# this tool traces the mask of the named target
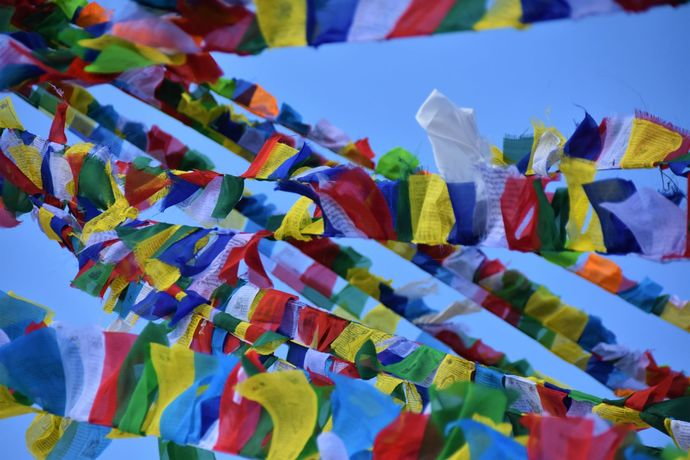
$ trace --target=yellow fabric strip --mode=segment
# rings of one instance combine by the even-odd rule
[[[303,228],[302,232],[306,235],[322,235],[325,230],[324,221],[321,217],[321,219],[316,220],[310,224]]]
[[[300,197],[290,209],[282,220],[281,224],[274,234],[276,239],[281,239],[292,238],[303,241],[310,241],[311,237],[306,236],[302,233],[302,229],[308,226],[311,222],[308,210],[313,201],[306,197]]]
[[[564,145],[566,141],[565,137],[554,127],[546,127],[544,123],[540,121],[534,120],[532,121],[533,131],[533,142],[526,172],[526,175],[534,175],[533,164],[535,152],[543,135],[548,131],[560,139],[560,146]]]
[[[105,303],[104,302],[103,310],[108,313],[112,313],[115,305],[119,296],[129,284],[126,278],[122,276],[117,276],[110,285],[110,293]]]
[[[0,386],[0,419],[12,417],[29,413],[35,412],[35,409],[16,402],[7,387],[3,386]]]
[[[268,460],[287,459],[297,458],[311,436],[317,420],[317,397],[302,371],[295,370],[273,373],[261,373],[251,377],[237,386],[238,392],[244,397],[260,404],[269,414],[272,420],[274,428],[270,448],[267,456]]]
[[[36,459],[43,460],[47,457],[60,439],[69,422],[55,415],[45,413],[41,413],[36,416],[27,430],[25,435],[27,447],[30,452]]]
[[[690,332],[690,301],[683,304],[680,308],[670,302],[667,303],[660,316],[662,319],[683,329]]]
[[[213,109],[209,110],[205,107],[201,101],[194,100],[190,94],[186,93],[182,93],[177,109],[179,112],[184,114],[206,126],[208,125],[226,110],[223,106],[215,106]]]
[[[167,229],[162,231],[151,237],[137,244],[133,250],[133,252],[138,263],[142,266],[144,266],[147,260],[152,257],[155,252],[174,234],[178,231],[181,226],[177,225],[173,225]]]
[[[89,105],[93,102],[94,98],[90,93],[80,86],[75,85],[71,87],[72,91],[70,97],[69,104],[73,107],[78,111],[84,114],[88,113],[88,109]]]
[[[194,352],[184,347],[168,347],[158,344],[151,344],[150,350],[152,363],[155,370],[159,387],[158,397],[156,403],[152,408],[153,412],[144,423],[143,430],[147,435],[160,436],[160,419],[166,407],[194,383]]]
[[[587,363],[592,355],[583,349],[575,342],[557,333],[550,349],[552,352],[566,361],[571,363],[582,369],[586,369]]]
[[[235,331],[233,331],[233,335],[234,335],[238,338],[244,341],[248,329],[250,325],[250,324],[246,322],[242,322],[236,326]]]
[[[631,424],[638,428],[647,428],[650,426],[642,420],[638,411],[632,409],[627,407],[620,407],[602,403],[597,405],[592,408],[592,412],[607,420],[608,420],[615,424]]]
[[[86,242],[91,234],[98,232],[103,232],[111,230],[127,219],[135,219],[138,215],[138,210],[130,205],[115,180],[114,174],[112,172],[112,166],[110,162],[105,162],[105,171],[109,179],[112,192],[116,202],[104,212],[86,223],[82,231],[81,238],[82,242]],[[83,144],[82,148],[91,148],[93,144]],[[83,154],[83,150],[77,150],[78,154]],[[138,262],[143,266],[143,261]],[[72,152],[71,148],[68,153]]]
[[[55,233],[50,225],[50,223],[54,215],[42,207],[38,209],[38,217],[39,225],[48,238],[55,241],[61,241],[61,238]]]
[[[378,299],[380,296],[380,289],[379,287],[381,283],[391,286],[391,281],[374,275],[368,271],[368,269],[361,267],[352,267],[347,270],[346,278],[349,283],[358,288],[372,297]]]
[[[267,291],[264,289],[260,289],[252,299],[251,302],[247,315],[249,315],[246,317],[250,319],[254,317],[253,316],[261,300],[266,294]]]
[[[144,57],[157,64],[171,65],[176,66],[184,64],[186,60],[186,56],[182,53],[166,54],[155,48],[130,42],[121,38],[111,35],[103,35],[99,37],[91,39],[83,39],[79,41],[79,45],[90,49],[103,50],[114,45],[121,46],[135,51]]]
[[[156,259],[147,259],[144,266],[144,270],[151,280],[152,283],[155,288],[160,291],[165,291],[176,281],[180,278],[181,274],[178,268],[165,263]]]
[[[456,382],[466,381],[470,381],[472,372],[475,370],[475,363],[450,355],[446,355],[440,365],[433,380],[433,384],[439,389],[444,389]]]
[[[370,338],[375,345],[388,338],[392,337],[392,335],[379,331],[375,331],[362,325],[355,323],[350,323],[336,339],[332,342],[331,347],[338,356],[349,361],[354,362],[356,354],[364,343]],[[377,352],[380,352],[379,348],[377,345]]]
[[[114,428],[107,434],[106,438],[109,439],[122,439],[139,438],[143,436],[137,434],[125,432],[115,428]]]
[[[407,260],[412,260],[416,252],[415,246],[408,243],[395,241],[387,241],[383,244],[388,248],[397,254],[401,257]]]
[[[505,436],[511,436],[512,432],[512,424],[505,422],[497,423],[488,417],[476,413],[471,416],[472,420],[479,422],[497,431]]]
[[[395,389],[399,385],[405,381],[396,377],[391,376],[387,374],[379,373],[376,377],[375,387],[380,391],[386,394],[390,395]]]
[[[105,211],[89,221],[84,225],[80,239],[85,243],[93,233],[103,232],[111,230],[128,218],[133,219],[137,217],[138,212],[135,208],[131,207],[124,197],[119,197],[112,206]]]
[[[267,159],[257,172],[256,177],[260,179],[266,179],[281,166],[284,162],[298,153],[298,150],[283,143],[276,143]]]
[[[507,167],[510,165],[504,159],[502,150],[493,144],[490,148],[491,158],[491,164],[498,166]]]
[[[520,0],[495,0],[491,8],[485,13],[483,18],[474,25],[474,30],[483,30],[509,27],[520,28],[526,28],[526,26],[519,21],[523,14]]]
[[[620,164],[622,168],[648,168],[664,160],[666,156],[680,148],[684,138],[680,134],[652,121],[635,117],[633,121],[630,137],[626,151],[622,158]]]
[[[258,21],[261,32],[265,40],[269,47],[303,46],[307,46],[306,35],[306,23],[307,19],[306,0],[256,0],[257,16]]]
[[[590,251],[606,252],[606,248],[603,242],[603,235],[599,218],[590,204],[582,185],[593,181],[596,173],[596,164],[591,161],[564,156],[560,163],[560,170],[565,176],[568,188],[570,211],[566,228],[568,235],[568,249],[585,252]],[[587,219],[588,213],[592,213],[588,228],[584,228]]]
[[[401,318],[393,311],[387,307],[381,304],[379,304],[366,314],[362,320],[364,323],[374,328],[387,333],[394,334],[398,323]]]
[[[445,244],[449,233],[454,225],[455,220],[449,195],[445,181],[439,175],[414,175],[409,177],[409,194],[412,229],[414,243],[429,244]]]
[[[561,302],[559,298],[551,293],[545,287],[540,286],[529,298],[525,306],[524,313],[541,321],[542,321],[552,315],[558,309]]]
[[[9,96],[0,100],[0,128],[6,128],[24,130],[24,128],[16,114],[11,98]]]
[[[37,148],[31,145],[18,144],[10,147],[7,149],[15,164],[28,179],[41,190],[43,187],[41,173],[42,157]]]
[[[471,460],[469,445],[468,443],[465,443],[462,447],[449,457],[448,456],[448,460]]]
[[[404,410],[416,413],[421,413],[423,410],[423,402],[422,398],[414,384],[410,382],[403,382],[403,387],[406,398],[406,401],[404,406]]]
[[[588,321],[588,315],[574,307],[561,303],[559,309],[552,315],[545,319],[543,324],[547,327],[576,342],[581,336]]]
[[[547,327],[557,332],[574,341],[578,341],[588,321],[588,315],[585,313],[571,306],[565,304],[557,297],[542,286],[537,289],[529,298],[525,307],[525,313],[537,319]]]
[[[199,315],[193,313],[185,331],[178,340],[175,344],[183,347],[188,348],[190,347],[194,337],[194,334],[199,324],[203,318]]]

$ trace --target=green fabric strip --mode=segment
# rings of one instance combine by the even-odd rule
[[[88,293],[93,296],[99,297],[103,288],[103,287],[109,278],[114,268],[114,265],[98,263],[92,267],[75,279],[71,284],[74,287]]]
[[[114,203],[115,199],[110,183],[109,176],[105,169],[105,163],[100,159],[92,155],[87,155],[84,159],[79,175],[78,184],[78,194],[88,199],[98,208],[103,210],[108,208]]]
[[[396,218],[396,223],[395,221],[397,235],[399,241],[411,241],[413,236],[412,233],[412,228],[410,210],[409,183],[406,181],[400,181],[398,184],[398,194]]]
[[[240,199],[241,199],[244,188],[244,180],[241,178],[229,175],[224,175],[218,200],[212,214],[212,218],[224,219],[229,214]]]
[[[140,374],[145,373],[146,365],[150,360],[150,344],[155,343],[168,346],[167,330],[165,326],[149,322],[138,337],[124,361],[118,379],[118,407],[113,421],[115,426],[120,426],[123,416],[128,412],[138,412],[143,409],[144,414],[149,406],[148,401],[152,389],[149,375],[143,376],[143,380],[147,380],[145,388],[139,389]],[[138,424],[134,433],[140,430]],[[136,395],[137,401],[132,400]],[[155,372],[153,378],[155,379]]]
[[[472,30],[474,26],[486,13],[485,0],[456,0],[455,3],[441,23],[437,28],[434,33],[439,33],[452,32],[466,30]]]
[[[384,370],[406,380],[414,382],[423,382],[430,374],[436,370],[443,360],[445,356],[443,352],[427,347],[420,347],[400,362],[384,366]]]

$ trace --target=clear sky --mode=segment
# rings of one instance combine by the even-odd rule
[[[526,31],[502,30],[408,39],[379,43],[325,45],[319,49],[300,48],[271,50],[254,57],[217,56],[226,75],[244,78],[261,84],[278,98],[293,105],[311,124],[325,117],[354,138],[368,136],[377,155],[399,145],[417,154],[426,168],[435,170],[429,142],[414,118],[415,111],[434,87],[462,106],[476,108],[479,129],[492,143],[500,145],[504,134],[521,134],[531,131],[530,119],[538,118],[570,135],[586,109],[598,120],[607,115],[630,113],[639,108],[685,128],[690,128],[690,7],[674,9],[664,7],[639,15],[618,15],[539,24]],[[47,239],[27,216],[24,224],[14,229],[0,229],[0,290],[11,290],[55,309],[56,318],[69,323],[106,325],[112,320],[100,311],[100,301],[68,286],[77,270],[72,254]],[[487,252],[549,287],[569,303],[598,316],[617,334],[618,342],[636,349],[652,349],[659,362],[690,373],[690,335],[651,315],[646,314],[581,279],[530,254],[493,250]],[[602,396],[610,394],[603,386],[486,312],[467,317],[469,332],[508,354],[511,359],[528,358],[536,368],[573,387]],[[240,174],[247,164],[192,130],[109,87],[93,88],[102,103],[110,103],[129,118],[164,127],[213,159],[221,172]],[[690,263],[659,264],[632,256],[615,258],[631,278],[651,277],[679,297],[690,300]],[[366,241],[348,242],[374,258],[374,272],[394,280],[394,286],[426,277],[421,271]],[[6,457],[19,460],[30,457],[24,445],[24,432],[31,418],[26,416],[0,422],[0,437]],[[154,438],[117,440],[103,453],[103,459],[158,458]],[[50,120],[14,98],[23,125],[37,134],[47,135]],[[624,175],[652,188],[662,185],[658,171],[640,171]],[[442,286],[430,301],[444,306],[461,296]],[[643,433],[643,439],[651,445],[662,445],[671,440],[655,433]],[[276,200],[283,208],[293,199],[282,196]],[[253,192],[269,190],[249,183]],[[157,219],[176,218],[166,213]]]

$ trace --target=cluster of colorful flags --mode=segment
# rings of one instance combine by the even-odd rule
[[[482,253],[481,246],[532,252],[685,331],[690,331],[690,302],[669,294],[653,280],[632,281],[607,254],[635,254],[662,261],[690,258],[688,198],[681,190],[658,192],[622,179],[594,180],[598,170],[662,168],[687,181],[690,158],[690,133],[646,113],[595,121],[588,113],[569,136],[537,122],[531,135],[505,138],[502,148],[490,145],[478,130],[474,111],[459,107],[434,90],[416,115],[430,140],[439,174],[426,171],[409,151],[398,147],[377,158],[366,138],[355,141],[324,119],[312,125],[258,84],[223,76],[210,51],[255,54],[268,47],[317,45],[528,25],[536,22],[650,8],[680,1],[623,1],[443,0],[430,5],[420,0],[257,0],[253,2],[141,0],[115,13],[86,0],[7,2],[0,7],[0,86],[54,118],[46,139],[23,128],[9,98],[0,101],[0,227],[15,227],[30,213],[46,236],[74,255],[78,269],[71,285],[103,300],[103,309],[116,318],[107,330],[54,322],[51,310],[11,293],[0,292],[0,417],[36,413],[27,435],[27,447],[36,458],[96,458],[113,439],[131,436],[158,436],[161,459],[207,459],[215,450],[253,458],[626,458],[684,458],[690,443],[690,380],[683,372],[658,364],[650,352],[622,345],[602,320],[560,300],[550,289]],[[616,392],[613,400],[581,392],[469,335],[460,319],[484,308]],[[101,104],[86,87],[98,83],[109,84],[191,127],[251,163],[243,173],[219,174],[209,158],[159,127],[121,116],[112,106]],[[397,287],[373,271],[370,258],[341,243],[343,236],[370,239],[432,275],[433,281]],[[254,181],[272,182],[277,192],[299,195],[285,215],[249,188]],[[462,294],[462,300],[440,307],[424,300],[437,280]],[[181,208],[192,222],[187,226],[144,217],[153,208]],[[664,449],[645,447],[633,433],[655,428],[676,443]],[[340,164],[318,153],[322,148],[353,164]],[[84,142],[68,146],[65,129],[76,133]],[[140,334],[130,332],[137,321],[148,322]],[[273,288],[278,279],[298,295]],[[566,187],[549,187],[563,177]]]

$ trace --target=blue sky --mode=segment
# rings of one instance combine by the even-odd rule
[[[618,14],[575,21],[557,21],[537,25],[526,31],[502,30],[399,40],[390,42],[328,45],[318,49],[300,48],[270,50],[257,57],[217,56],[225,74],[257,82],[302,113],[308,123],[326,118],[355,138],[367,136],[378,155],[400,145],[418,155],[426,168],[435,170],[429,142],[413,117],[418,107],[435,87],[459,105],[476,108],[479,130],[493,143],[500,145],[504,135],[530,132],[530,119],[538,118],[570,135],[585,108],[598,120],[607,115],[629,113],[636,109],[647,111],[682,127],[690,128],[690,27],[690,7],[674,9],[664,7],[639,15]],[[70,323],[107,325],[112,320],[100,311],[100,301],[68,286],[77,269],[72,256],[42,235],[29,217],[19,228],[0,230],[0,253],[4,262],[0,271],[0,290],[10,290],[54,308],[57,318]],[[618,342],[640,349],[652,349],[659,361],[690,373],[690,335],[531,255],[492,249],[488,252],[547,286],[569,303],[598,316],[617,334]],[[515,359],[526,357],[540,370],[561,379],[567,385],[602,396],[610,393],[581,371],[566,363],[486,312],[469,316],[466,322],[471,333]],[[192,130],[109,87],[93,88],[102,103],[111,103],[126,116],[171,130],[187,143],[210,156],[222,172],[242,173],[247,164]],[[681,298],[690,299],[689,263],[660,264],[633,257],[616,257],[628,275],[638,280],[647,275]],[[367,241],[347,241],[374,258],[374,271],[393,280],[395,287],[426,275]],[[31,419],[27,417],[0,421],[4,451],[13,459],[30,458],[24,444],[24,431]],[[158,458],[155,439],[116,440],[101,458]],[[14,98],[15,104],[26,128],[46,136],[50,120]],[[642,171],[623,174],[649,187],[660,188],[661,181],[658,171]],[[430,300],[444,306],[460,296],[443,286]],[[669,438],[646,432],[642,438],[651,445],[665,444]],[[278,196],[279,206],[286,207],[291,200]],[[265,191],[269,188],[250,185],[253,191]]]

